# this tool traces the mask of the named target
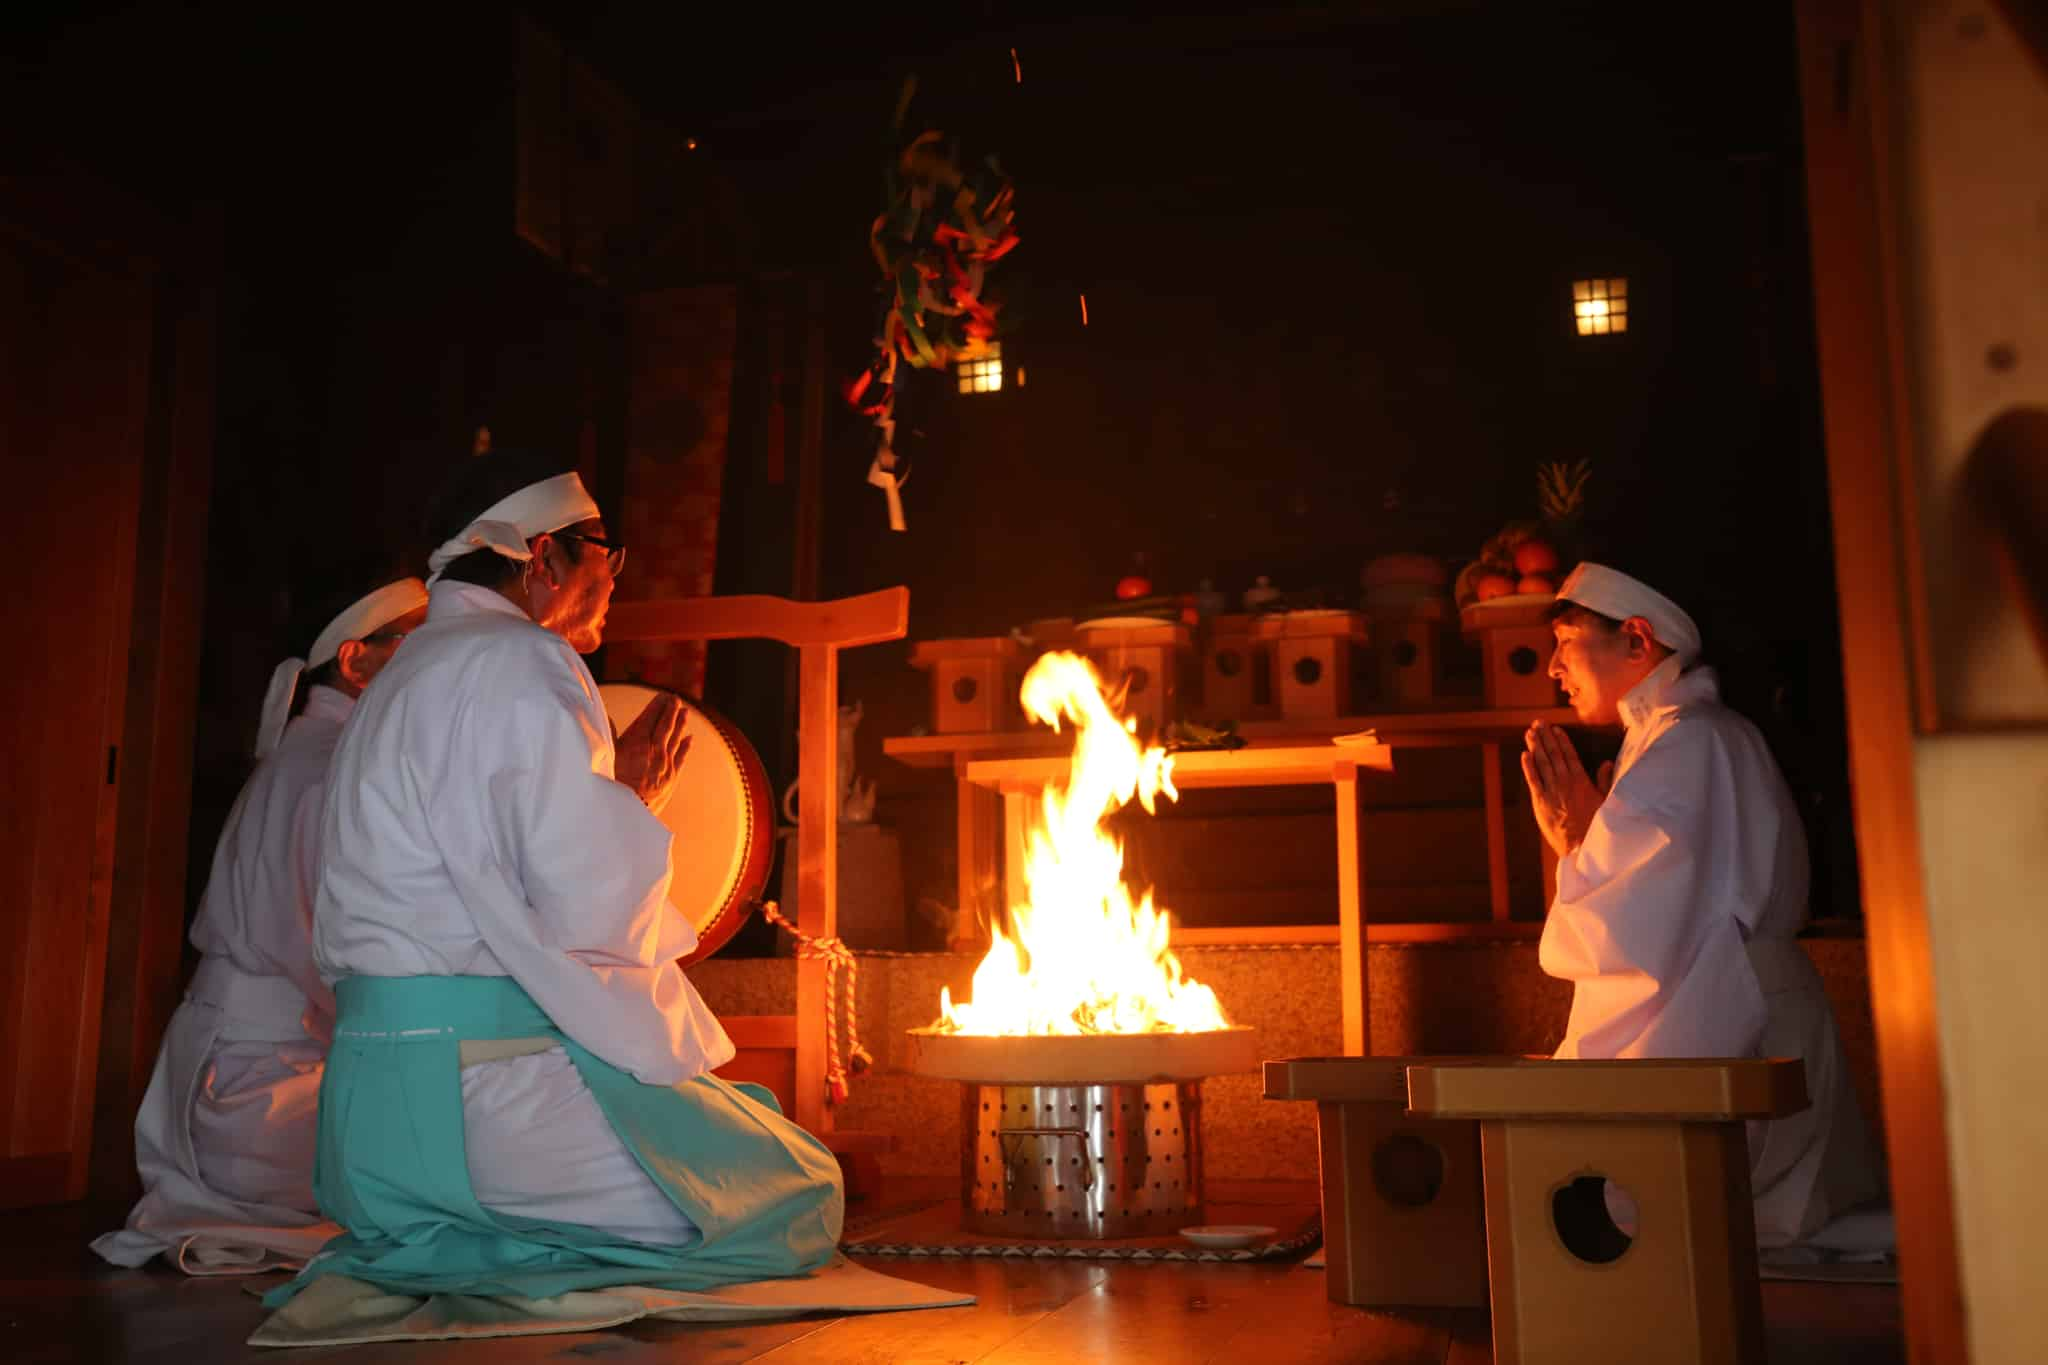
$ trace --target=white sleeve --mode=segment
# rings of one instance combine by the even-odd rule
[[[331,1045],[336,1009],[333,989],[321,975],[314,958],[313,914],[320,872],[320,845],[325,784],[317,781],[299,793],[291,813],[289,865],[291,882],[286,901],[294,917],[294,941],[276,954],[285,967],[288,977],[308,998],[308,1010],[301,1021],[310,1035],[325,1045]]]
[[[1644,752],[1608,793],[1579,847],[1557,864],[1557,888],[1539,954],[1546,972],[1575,982],[1572,1016],[1562,1057],[1750,1056],[1762,1037],[1764,1006],[1748,963],[1737,907],[1723,904],[1707,860],[1737,857],[1742,853],[1714,825],[1709,765],[1690,743],[1668,743],[1669,735]]]
[[[613,780],[613,750],[608,724],[587,672],[564,645],[557,651],[531,646],[508,652],[484,693],[457,716],[452,777],[469,791],[444,793],[430,804],[449,866],[491,952],[559,1027],[592,1052],[647,1083],[674,1084],[731,1060],[734,1047],[674,961],[697,944],[693,925],[668,902],[670,833],[631,789]]]

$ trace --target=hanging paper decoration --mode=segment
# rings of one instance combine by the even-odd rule
[[[933,129],[924,131],[904,143],[907,113],[916,83],[906,80],[895,114],[892,154],[886,168],[884,211],[874,219],[869,235],[872,255],[883,276],[883,299],[873,362],[846,386],[846,399],[874,421],[880,435],[867,480],[886,494],[892,530],[906,530],[900,491],[909,476],[894,451],[896,374],[899,363],[918,369],[936,369],[984,355],[999,331],[1000,303],[985,292],[989,268],[1016,246],[1013,186],[992,154],[973,166],[960,165],[958,146]]]

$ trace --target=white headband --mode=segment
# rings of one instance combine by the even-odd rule
[[[1682,667],[1689,667],[1698,657],[1702,645],[1699,629],[1688,613],[1666,597],[1635,578],[1597,563],[1581,562],[1557,591],[1557,597],[1619,621],[1639,616],[1650,624],[1654,638],[1678,654]]]
[[[459,533],[433,551],[427,563],[431,571],[426,583],[431,587],[450,563],[476,550],[487,549],[512,560],[524,562],[532,558],[527,542],[536,536],[601,516],[599,509],[573,470],[527,486],[495,502]]]
[[[396,619],[427,604],[426,586],[417,578],[406,578],[379,588],[361,598],[337,615],[317,636],[306,658],[289,658],[277,666],[266,691],[257,734],[255,754],[260,760],[276,748],[288,721],[293,699],[301,673],[335,659],[343,642],[363,639]]]

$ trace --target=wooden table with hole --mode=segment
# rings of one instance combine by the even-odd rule
[[[1503,746],[1518,752],[1525,729],[1537,719],[1566,726],[1576,719],[1567,707],[1522,710],[1423,711],[1334,718],[1320,722],[1247,722],[1238,727],[1248,746],[1235,750],[1195,750],[1175,754],[1174,784],[1187,789],[1331,784],[1337,795],[1339,923],[1174,930],[1177,944],[1211,946],[1280,942],[1334,944],[1341,949],[1346,1055],[1369,1055],[1364,949],[1367,941],[1422,941],[1529,936],[1541,923],[1511,920],[1507,820],[1529,818],[1521,792],[1502,780]],[[1393,771],[1394,750],[1422,748],[1478,748],[1483,767],[1490,916],[1488,923],[1371,924],[1365,903],[1364,868],[1359,849],[1358,771]],[[1020,903],[1024,801],[1046,783],[1067,777],[1072,736],[1036,730],[886,738],[884,753],[913,767],[951,769],[955,780],[959,903],[975,906],[992,921],[1008,905]],[[1554,859],[1542,848],[1542,875],[1546,903],[1554,885]],[[1378,743],[1332,743],[1333,737],[1373,730]]]
[[[1343,983],[1343,1048],[1350,1057],[1371,1054],[1365,945],[1370,936],[1358,822],[1358,773],[1394,771],[1396,747],[1478,747],[1485,760],[1489,881],[1494,919],[1486,925],[1385,925],[1403,937],[1466,937],[1474,929],[1496,932],[1521,928],[1507,923],[1507,802],[1501,779],[1501,744],[1519,742],[1532,719],[1570,722],[1571,711],[1546,709],[1533,712],[1433,712],[1337,718],[1312,729],[1284,722],[1250,722],[1240,729],[1248,743],[1241,749],[1193,749],[1174,754],[1174,787],[1183,789],[1331,785],[1337,808],[1337,923],[1331,925],[1262,925],[1245,929],[1177,929],[1177,943],[1335,943],[1339,949],[1339,977]],[[1030,799],[1047,784],[1068,778],[1071,737],[1044,732],[901,738],[883,742],[884,753],[917,766],[950,762],[956,782],[963,901],[1023,905],[1024,833]],[[1332,737],[1371,729],[1375,743],[1331,743]]]

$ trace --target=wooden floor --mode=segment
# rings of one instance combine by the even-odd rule
[[[166,1269],[115,1270],[98,1261],[84,1245],[105,1220],[76,1207],[0,1215],[0,1360],[11,1365],[111,1361],[174,1365],[340,1359],[355,1365],[518,1365],[547,1361],[640,1365],[644,1362],[830,1362],[834,1365],[1079,1365],[1089,1362],[1249,1362],[1253,1365],[1338,1361],[1480,1365],[1491,1360],[1486,1314],[1478,1311],[1370,1312],[1328,1303],[1322,1273],[1288,1262],[1229,1265],[871,1259],[863,1263],[890,1274],[979,1296],[974,1307],[856,1318],[823,1318],[735,1328],[642,1323],[604,1333],[455,1343],[417,1343],[279,1352],[243,1344],[264,1313],[242,1281],[186,1278]],[[1903,1363],[1898,1294],[1894,1287],[1766,1283],[1763,1290],[1773,1362],[1814,1365]]]

